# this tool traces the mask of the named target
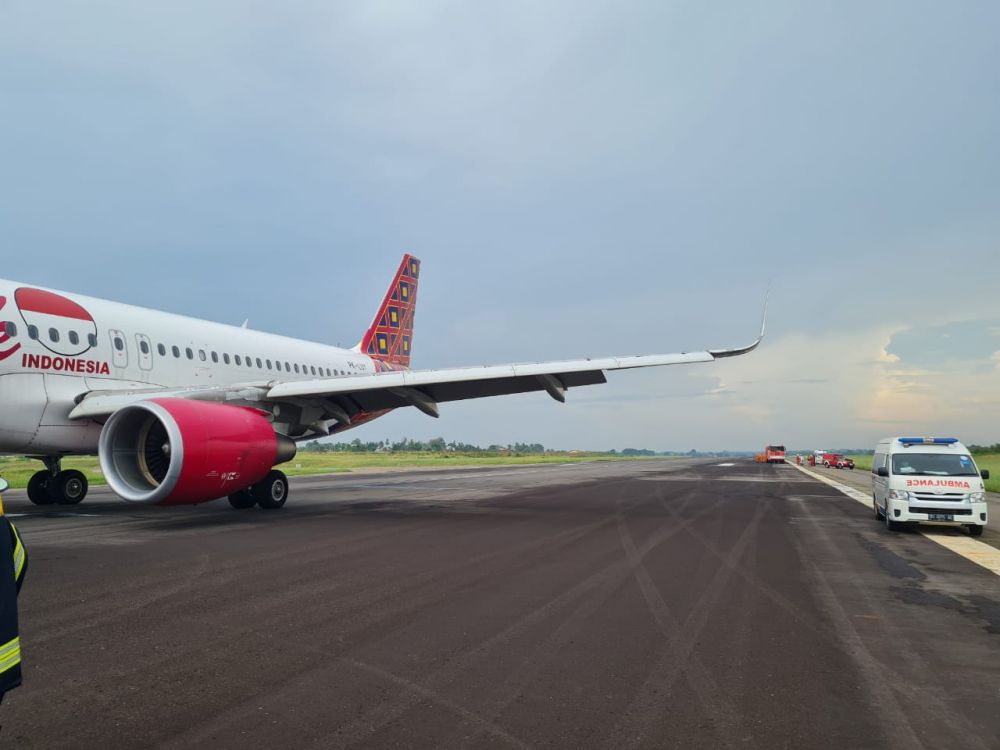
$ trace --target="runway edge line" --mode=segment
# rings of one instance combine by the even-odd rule
[[[996,575],[1000,576],[1000,550],[982,542],[966,537],[944,536],[936,534],[930,534],[918,529],[918,533],[930,540],[983,567]],[[832,487],[869,508],[871,507],[870,497],[860,491],[837,482],[801,466],[786,462],[786,465],[791,466],[821,482]]]

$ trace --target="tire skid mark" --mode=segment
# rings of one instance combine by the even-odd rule
[[[376,589],[368,588],[357,594],[345,592],[352,600],[353,606],[346,611],[368,606],[388,597],[398,595],[399,587],[407,585],[429,585],[439,577],[467,567],[478,565],[506,555],[519,557],[537,549],[544,553],[570,544],[611,521],[606,519],[585,523],[509,547],[485,553],[445,567],[422,571],[402,577],[393,578],[391,583]],[[52,640],[103,626],[127,613],[139,610],[183,593],[192,588],[189,577],[177,585],[170,585],[164,590],[164,582],[174,579],[147,577],[130,586],[120,586],[113,591],[104,592],[102,596],[110,598],[128,594],[134,603],[127,608],[109,609],[107,616],[82,618],[76,615],[76,607],[60,607],[34,642],[40,646]],[[290,556],[287,549],[278,545],[273,553],[258,556],[258,563],[273,568],[277,562],[293,563],[293,568],[301,569],[303,580],[316,580],[310,554],[328,551],[331,542],[320,541],[296,548],[295,556]],[[211,568],[212,580],[199,581],[199,595],[209,599],[214,591],[227,591],[231,586],[245,580],[246,565],[240,560]],[[414,532],[414,528],[401,528],[389,532],[381,531],[351,540],[332,554],[324,557],[324,565],[353,555],[375,542]],[[280,613],[291,614],[284,602],[298,595],[293,581],[286,578],[275,584],[280,588],[270,594],[273,608]],[[187,576],[204,577],[209,568],[207,556],[203,556],[199,567],[189,572]],[[316,593],[328,593],[342,586],[335,578],[329,578]],[[450,522],[443,520],[418,529],[421,534]],[[91,601],[78,606],[85,609],[94,605]]]
[[[493,721],[522,694],[524,690],[555,658],[560,650],[586,625],[590,619],[622,585],[623,576],[608,580],[595,590],[592,596],[586,599],[562,620],[561,624],[539,643],[517,669],[505,679],[495,692],[502,693],[492,703],[480,708],[480,712]],[[474,732],[467,737],[467,726],[463,724],[456,728],[450,739],[442,744],[451,747],[467,747],[475,745],[482,733]],[[681,511],[693,502],[693,497],[688,497],[681,505]],[[624,484],[620,490],[618,500],[625,491]],[[657,487],[657,494],[662,494],[662,489]]]
[[[611,523],[609,518],[534,539],[516,547],[485,553],[475,558],[466,558],[442,568],[415,573],[408,577],[393,579],[391,583],[359,592],[343,590],[343,597],[349,605],[338,612],[347,615],[392,599],[394,607],[376,616],[352,623],[351,632],[365,631],[376,625],[402,619],[421,607],[447,599],[454,592],[441,589],[436,583],[439,577],[465,571],[471,579],[461,586],[474,585],[489,575],[477,569],[482,563],[508,555],[514,556],[518,563],[508,567],[512,571],[529,568],[535,563],[528,553],[534,551],[547,555],[577,541],[598,528]],[[310,620],[302,617],[300,607],[290,605],[313,600],[342,587],[335,578],[316,581],[314,565],[311,560],[303,560],[295,566],[306,569],[305,578],[318,584],[305,592],[295,589],[292,581],[282,577],[279,591],[268,593],[255,613],[257,619],[266,622],[273,629],[280,629],[294,622],[299,629],[321,624],[329,620],[329,612],[325,612]],[[166,666],[181,671],[186,671],[184,656],[197,657],[197,653],[209,647],[227,648],[231,641],[231,636],[226,628],[210,639],[188,644],[184,647],[145,661],[129,670],[115,673],[119,679],[157,667]],[[224,591],[235,579],[219,582],[199,581],[198,596],[211,599],[216,591]],[[155,599],[138,603],[126,611],[135,611],[179,593],[179,587],[171,587],[171,591]],[[115,617],[110,616],[99,621],[93,619],[69,632],[85,630],[115,619],[124,611],[119,608]],[[429,598],[421,592],[433,590],[436,594]],[[400,587],[408,588],[404,596],[400,594]],[[184,590],[193,588],[189,583]]]
[[[546,620],[554,613],[607,583],[627,579],[631,574],[626,560],[619,560],[593,574],[558,596],[519,619],[475,648],[458,656],[439,670],[427,676],[422,685],[442,686],[451,682],[463,672],[473,667],[498,647]],[[339,729],[338,734],[346,736],[355,742],[373,734],[397,719],[414,706],[417,701],[408,697],[397,697],[396,701],[389,701],[373,708]],[[671,526],[666,522],[647,540],[639,548],[638,553],[642,558],[662,542],[681,531],[698,517],[713,511],[723,501],[719,500],[702,509],[697,516],[687,520],[682,526]],[[615,517],[613,513],[606,518],[606,523],[615,523]],[[317,749],[324,746],[318,743]],[[689,499],[693,491],[688,493]]]
[[[716,681],[695,651],[697,640],[708,621],[711,611],[730,579],[737,562],[755,536],[761,520],[772,504],[770,499],[757,503],[754,515],[726,556],[726,562],[716,570],[710,582],[703,590],[683,621],[677,619],[662,596],[637,551],[622,514],[618,513],[618,528],[623,547],[653,620],[664,637],[665,645],[650,675],[625,714],[636,717],[626,724],[619,722],[607,744],[611,747],[634,747],[642,744],[649,725],[659,718],[655,706],[663,701],[656,694],[668,691],[682,675],[686,677],[722,743],[728,746],[741,745],[740,712],[722,694]],[[665,500],[660,503],[676,519],[680,519],[678,510]]]
[[[582,583],[542,606],[471,651],[460,656],[419,683],[432,692],[437,692],[433,685],[446,684],[463,671],[489,655],[492,649],[514,637],[536,623],[543,621],[561,607],[577,599],[616,571],[613,566],[595,574]],[[216,732],[235,725],[241,725],[257,712],[245,705],[261,698],[272,698],[294,688],[304,679],[327,669],[327,665],[320,664],[244,697],[242,701],[229,710],[188,728],[180,737],[188,744],[204,742]],[[387,725],[418,703],[421,698],[410,691],[404,695],[373,708],[349,723],[356,742]],[[394,607],[391,611],[361,622],[352,623],[351,632],[369,632],[374,625],[393,620],[403,620],[419,609],[449,598],[455,591],[433,586],[434,597],[425,597]],[[493,574],[479,571],[478,563],[466,559],[449,567],[448,572],[468,571],[472,579],[464,585],[471,586]],[[533,563],[515,549],[506,548],[501,551],[490,553],[482,557],[498,557],[504,554],[514,556],[518,563],[517,568],[530,567]],[[588,532],[615,523],[613,514],[575,529],[581,538]],[[222,627],[220,641],[227,642],[248,630],[233,626]],[[423,584],[430,588],[436,578],[447,571],[438,570],[434,573],[414,574],[414,578],[433,576]],[[392,601],[400,597],[399,585],[392,585],[383,598]],[[270,631],[283,632],[281,616],[275,621],[267,620]],[[301,618],[287,612],[287,607],[281,613],[295,620],[297,629],[308,628]],[[296,647],[295,639],[283,635],[283,645]],[[550,553],[560,547],[549,545],[544,552]],[[271,634],[253,631],[257,636],[270,638]],[[627,576],[627,569],[619,565],[621,577]],[[368,607],[372,602],[366,602],[351,609]],[[328,615],[321,615],[322,621],[328,619]],[[664,538],[673,534],[669,529]],[[327,747],[324,742],[315,747]],[[569,534],[564,531],[554,536]],[[534,546],[542,544],[535,539]],[[176,660],[176,651],[170,659]],[[412,599],[411,592],[405,592]]]
[[[879,706],[886,714],[890,728],[883,739],[888,747],[908,748],[927,747],[911,724],[897,696],[910,700],[923,713],[932,714],[936,722],[948,727],[954,734],[953,742],[964,747],[989,748],[990,744],[982,740],[977,729],[947,706],[938,693],[922,686],[931,683],[930,679],[913,680],[883,662],[872,653],[839,599],[822,567],[811,560],[800,539],[795,538],[801,558],[819,588],[819,600],[835,624],[830,630],[857,665],[864,680],[870,702]],[[822,524],[812,520],[812,514],[806,509],[813,530],[830,555],[842,557],[842,553],[833,542]],[[868,612],[878,612],[883,605],[864,587],[848,578],[842,582],[850,586],[865,601]],[[880,617],[874,621],[885,633],[885,640],[897,644],[905,642],[907,636],[891,625],[889,617]],[[910,662],[910,667],[928,677],[926,666],[908,643],[894,649]]]

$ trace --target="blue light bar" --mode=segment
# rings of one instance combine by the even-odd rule
[[[899,437],[899,442],[904,445],[924,444],[929,445],[951,445],[958,442],[957,438],[916,437],[915,437]]]

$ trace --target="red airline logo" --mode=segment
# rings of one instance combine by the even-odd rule
[[[21,316],[28,327],[30,337],[53,353],[40,355],[23,352],[21,362],[23,368],[92,375],[110,375],[109,365],[105,361],[79,358],[92,349],[97,335],[97,326],[89,312],[72,300],[51,292],[22,286],[15,291],[14,298]],[[19,342],[14,347],[0,352],[0,360],[6,359],[22,347]],[[0,337],[0,347],[9,338],[5,330]],[[6,305],[6,297],[0,297],[0,310]]]
[[[18,351],[21,347],[20,343],[16,343],[11,347],[3,348],[9,340],[10,337],[5,330],[0,330],[0,361],[6,360],[8,358]],[[7,300],[6,296],[0,296],[0,311],[6,306]]]

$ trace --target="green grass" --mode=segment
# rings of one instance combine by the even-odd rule
[[[854,460],[856,470],[865,470],[870,472],[872,467],[872,462],[873,456],[869,454],[865,454],[863,455],[850,455],[849,457]]]
[[[985,481],[986,490],[992,492],[1000,492],[1000,453],[974,455],[973,457],[980,470],[984,469],[989,470],[991,477]],[[855,461],[856,469],[871,471],[872,463],[872,455],[855,455],[851,456]]]
[[[280,465],[280,469],[290,476],[341,473],[367,468],[451,467],[573,463],[587,461],[645,460],[650,457],[581,453],[553,453],[533,455],[518,455],[439,453],[321,453],[302,452],[291,462]],[[43,468],[41,462],[26,457],[0,457],[0,473],[10,484],[11,488],[24,488],[32,474]],[[76,469],[83,472],[91,484],[98,485],[105,483],[96,457],[66,457],[62,463],[64,469]]]

